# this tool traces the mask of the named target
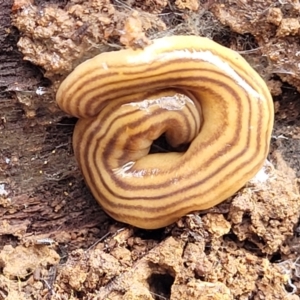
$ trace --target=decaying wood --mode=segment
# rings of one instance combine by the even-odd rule
[[[275,77],[278,94],[283,90],[283,95],[275,99],[277,123],[274,132],[271,160],[282,173],[272,173],[270,186],[259,183],[247,186],[234,198],[207,212],[189,215],[170,227],[154,231],[139,230],[116,222],[105,215],[88,191],[73,156],[71,141],[75,121],[59,111],[55,103],[55,91],[49,79],[44,78],[45,70],[24,60],[16,45],[22,34],[11,23],[12,0],[1,0],[0,5],[0,299],[90,299],[149,299],[182,299],[188,295],[188,299],[243,299],[250,295],[256,299],[273,299],[277,297],[292,297],[299,300],[299,266],[297,258],[299,251],[299,239],[296,233],[300,202],[294,175],[299,176],[300,123],[299,116],[299,94],[291,87],[283,84]],[[160,19],[161,23],[154,31],[165,30],[163,24],[172,32],[204,35],[212,24],[219,24],[217,40],[229,43],[238,50],[244,50],[238,42],[247,40],[247,35],[238,35],[225,29],[215,19],[211,24],[212,12],[206,13],[211,6],[224,19],[224,1],[209,1],[203,6],[199,5],[202,1],[177,1],[153,0],[149,1],[93,0],[93,3],[106,3],[113,6],[125,17],[134,9],[139,10],[127,24],[127,28],[143,12],[143,21],[149,25],[148,31],[153,28],[149,20]],[[58,2],[61,10],[67,3],[80,4],[88,1],[44,1],[18,0],[15,8],[31,1],[32,5],[46,6]],[[76,32],[76,42],[83,40],[88,28],[83,23]],[[236,1],[237,16],[244,18],[245,1]],[[125,36],[130,47],[135,30]],[[247,26],[259,27],[252,20],[265,21],[260,18],[252,18]],[[286,12],[287,7],[278,0],[277,6]],[[253,8],[252,14],[261,13],[261,8]],[[297,10],[295,3],[290,0],[293,13]],[[258,55],[251,61],[255,64],[262,58]],[[230,26],[236,27],[229,23],[235,18],[225,18]],[[264,1],[263,5],[271,5],[274,1]],[[110,45],[122,47],[110,39]],[[34,266],[26,257],[35,261]]]

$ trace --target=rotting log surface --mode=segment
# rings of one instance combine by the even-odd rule
[[[104,214],[86,189],[73,157],[70,140],[72,135],[74,121],[69,119],[60,120],[61,116],[52,114],[47,108],[49,97],[54,102],[53,95],[40,96],[41,105],[29,119],[30,112],[26,111],[20,102],[24,101],[27,105],[31,101],[31,97],[39,87],[47,88],[49,82],[43,78],[41,70],[22,59],[22,55],[18,50],[16,44],[19,37],[17,30],[10,25],[10,17],[12,1],[0,1],[0,144],[0,248],[7,243],[7,239],[12,240],[16,237],[22,239],[32,235],[55,236],[58,241],[66,243],[76,239],[78,233],[83,245],[88,242],[83,240],[89,232],[92,237],[91,243],[98,237],[102,235],[106,227],[105,222],[106,218]],[[87,197],[82,197],[83,190]]]
[[[175,227],[153,232],[139,231],[128,227],[114,238],[109,238],[87,252],[85,250],[106,233],[110,224],[115,224],[114,232],[121,226],[105,216],[86,188],[74,159],[70,143],[74,122],[53,109],[54,98],[51,93],[42,95],[37,109],[31,101],[39,87],[48,88],[50,83],[42,77],[43,71],[22,59],[16,45],[20,34],[9,24],[12,1],[3,0],[0,5],[0,191],[9,195],[0,198],[0,273],[8,272],[11,257],[7,250],[12,245],[16,254],[26,253],[19,257],[19,269],[26,270],[26,257],[32,252],[46,256],[46,261],[52,266],[51,255],[47,256],[47,246],[37,247],[29,243],[39,238],[50,237],[60,244],[54,250],[64,258],[65,265],[58,265],[54,291],[58,299],[74,294],[75,299],[96,295],[100,287],[105,295],[115,289],[120,291],[114,299],[119,299],[124,291],[135,293],[136,299],[140,299],[138,293],[151,296],[145,286],[149,285],[150,291],[170,299],[181,299],[187,292],[205,294],[200,285],[212,282],[228,282],[227,286],[218,299],[240,299],[238,295],[262,295],[271,298],[285,293],[282,272],[278,264],[270,261],[272,255],[267,255],[262,250],[274,253],[283,260],[292,264],[296,257],[293,251],[299,251],[298,237],[290,237],[292,225],[296,223],[299,209],[299,198],[284,180],[278,186],[282,190],[273,189],[273,202],[262,199],[259,194],[252,198],[245,192],[232,202],[226,202],[200,218],[196,215],[183,218]],[[279,162],[284,159],[299,172],[300,119],[297,113],[299,95],[286,85],[286,95],[277,99],[279,123],[274,133],[272,162]],[[13,299],[25,299],[22,295],[37,293],[32,299],[39,299],[49,290],[30,274],[21,278],[0,274],[0,300],[4,299],[2,295],[9,295]],[[292,270],[285,267],[293,280]],[[224,293],[232,295],[225,298]],[[260,213],[265,218],[260,220]],[[162,287],[161,282],[168,282]],[[205,287],[214,289],[213,285]],[[167,291],[162,290],[166,285]]]

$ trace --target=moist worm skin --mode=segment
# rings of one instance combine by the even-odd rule
[[[87,184],[98,202],[109,215],[118,220],[141,228],[150,229],[159,228],[170,224],[191,211],[207,209],[219,203],[232,195],[257,173],[262,166],[268,153],[274,115],[272,98],[264,81],[239,54],[206,38],[191,36],[174,36],[155,40],[151,45],[141,50],[128,49],[115,52],[103,53],[79,65],[62,83],[57,93],[56,99],[59,107],[67,113],[79,118],[74,130],[73,141],[74,152]],[[191,143],[186,152],[148,153],[152,142],[164,133],[168,142],[173,147]]]

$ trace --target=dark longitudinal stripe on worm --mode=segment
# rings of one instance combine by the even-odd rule
[[[132,139],[136,139],[145,137],[147,133],[145,129],[144,131],[141,131],[132,136]],[[190,131],[192,131],[190,124],[187,119],[183,113],[181,113],[181,115],[184,119],[185,123],[189,130]],[[127,155],[126,156],[126,151],[124,151],[122,156],[118,158],[122,161],[126,159]],[[130,147],[130,141],[127,141],[123,148],[125,149],[129,149]],[[114,138],[113,136],[112,140],[117,139],[117,136],[119,136],[123,133],[121,131],[120,132],[116,132]],[[139,122],[133,122],[135,123],[130,123],[130,126],[135,127],[135,126],[139,126]],[[103,155],[105,158],[111,154],[109,153],[107,153],[107,150]],[[172,120],[174,123],[178,123],[176,119],[170,119],[170,123]],[[195,125],[196,124],[196,120],[194,115],[193,117],[193,121]],[[141,119],[140,122],[144,122],[145,121],[145,117]],[[153,126],[155,129],[158,125],[159,124],[154,124]],[[106,148],[108,149],[109,148],[109,144]],[[162,111],[160,114],[163,113]],[[148,129],[151,130],[151,128]],[[124,130],[124,129],[122,130],[123,132]],[[113,147],[113,146],[114,145],[110,146]]]
[[[163,195],[154,198],[152,197],[126,197],[117,194],[108,187],[102,177],[100,169],[98,169],[97,177],[100,177],[106,189],[113,195],[121,199],[136,199],[134,200],[140,199],[159,200]],[[234,157],[229,161],[225,163],[215,172],[201,181],[200,181],[195,185],[191,185],[181,190],[182,192],[195,186],[204,183],[229,164],[234,160],[242,155],[245,151],[245,150]],[[140,186],[136,187],[127,185],[121,181],[116,178],[117,185],[121,187],[121,188],[125,190],[129,190],[144,189],[146,186]],[[222,156],[226,150],[222,149],[216,153],[211,159],[204,164],[204,168],[208,165],[212,164],[216,157]],[[158,188],[166,187],[166,183],[163,183],[149,186],[146,187],[151,189]],[[238,140],[239,131],[238,130],[231,141],[234,145],[237,139]],[[198,170],[193,170],[195,171],[189,174],[185,174],[185,178],[193,177]],[[109,165],[107,164],[107,160],[104,160],[104,164],[105,168],[109,170]],[[118,134],[120,136],[124,128],[120,128]],[[91,178],[94,183],[94,176],[90,173]],[[239,119],[239,123],[236,125],[237,127],[241,124],[241,119]],[[176,167],[175,165],[170,171],[173,172]],[[170,196],[175,194],[178,192],[169,193]],[[94,154],[94,160],[96,160],[95,152]],[[239,95],[235,95],[237,100]],[[213,141],[208,141],[209,144]],[[112,150],[115,147],[111,146]],[[247,148],[249,141],[248,139]],[[100,143],[100,140],[97,141]],[[87,153],[84,155],[87,156]],[[248,100],[249,103],[249,97]],[[221,136],[221,130],[220,133]]]
[[[126,208],[125,207],[130,209],[135,208],[137,208],[136,206],[124,205],[125,206],[118,204],[119,208],[120,207]],[[190,198],[191,197],[187,198],[182,199],[183,202],[190,199]],[[239,166],[242,167],[249,162],[247,161],[243,164]],[[233,170],[235,171],[233,172],[226,177],[233,175],[232,174],[237,170]],[[151,211],[152,211],[151,207],[149,210],[149,208],[146,210]],[[166,208],[169,206],[164,206],[164,208]],[[141,207],[138,208],[140,209],[142,209],[142,205]],[[228,164],[232,161],[230,161],[226,164]],[[257,154],[255,153],[253,156],[254,156]],[[220,170],[215,171],[217,172]],[[249,137],[248,140],[249,142]],[[248,147],[248,142],[247,145]],[[213,173],[212,176],[214,175]],[[203,183],[205,182],[200,182]],[[197,195],[200,196],[202,195]],[[177,201],[176,204],[178,203]],[[192,197],[194,196],[190,196]],[[173,204],[175,204],[174,202]]]
[[[85,110],[86,112],[90,111],[91,106],[95,103],[99,103],[100,104],[94,109],[93,115],[96,115],[101,109],[107,103],[112,99],[116,99],[122,96],[130,95],[130,91],[134,91],[137,93],[145,91],[145,85],[143,81],[141,82],[142,79],[138,79],[134,80],[130,79],[124,80],[122,81],[122,85],[127,86],[125,90],[121,88],[116,90],[116,84],[115,80],[110,83],[105,85],[106,90],[110,87],[112,87],[104,93],[99,87],[92,89],[87,90],[84,92],[80,92],[84,86],[88,86],[89,81],[99,81],[103,78],[113,77],[111,78],[117,77],[114,72],[112,75],[105,76],[101,75],[96,76],[92,79],[87,81],[78,88],[76,90],[72,95],[74,103],[79,102],[80,103],[81,99],[89,96],[87,95],[99,90],[99,93],[93,97],[90,98],[85,105]],[[153,76],[149,75],[143,77],[143,79],[155,83],[155,85],[159,84],[162,88],[166,86],[174,86],[181,87],[174,82],[174,78],[166,79],[172,75],[178,75],[178,70],[173,70],[160,73]],[[206,72],[210,72],[215,74],[215,76],[226,76],[221,71],[217,71],[206,68],[202,68],[201,71]],[[197,76],[186,76],[183,80],[192,82],[193,80],[197,80]],[[187,69],[183,68],[180,73],[189,73],[194,71],[194,69]],[[159,77],[165,77],[165,79],[159,80],[152,80],[152,78],[156,78]],[[78,104],[76,114],[80,115],[78,111],[80,105]],[[103,98],[103,99],[108,99],[100,103],[99,100]],[[188,88],[188,86],[184,86],[181,88]],[[139,83],[138,85],[134,82],[136,81]],[[182,81],[182,77],[181,79],[178,81]],[[159,67],[154,68],[158,69]]]
[[[160,205],[159,208],[155,207],[157,208],[148,207],[146,208],[141,205],[141,206],[124,205],[119,203],[117,204],[119,205],[112,205],[112,207],[119,208],[129,209],[133,209],[137,208],[140,210],[155,212],[155,211],[163,209],[168,209],[170,206],[178,204],[181,202],[185,202],[188,201],[196,196],[202,196],[198,194],[196,195],[191,195],[188,197],[184,198],[180,201],[178,202],[174,202],[168,205],[162,206],[164,205]],[[239,168],[241,168],[247,165],[252,158],[256,156],[256,152],[253,156],[242,164],[239,165],[237,169],[234,170],[225,177],[224,176],[224,181],[225,181],[231,177],[237,170]],[[108,212],[113,216],[114,214],[113,210]],[[259,121],[261,118],[261,111],[258,112],[260,112]],[[173,213],[175,214],[173,215],[177,215],[178,211],[177,211]],[[248,147],[249,140],[249,136],[248,139],[247,145]],[[159,218],[152,218],[153,220],[157,219],[161,219]],[[206,190],[202,193],[205,194]],[[216,170],[216,174],[218,171],[220,170]],[[247,172],[250,173],[251,173],[251,171]],[[260,143],[260,141],[257,142]],[[260,128],[259,126],[258,129]]]
[[[200,145],[204,148],[215,140],[219,138],[222,132],[221,131],[221,127],[218,135],[213,137],[205,144]],[[235,136],[233,137],[232,143],[233,145],[238,138],[236,135],[240,133],[237,131]],[[234,95],[235,99],[238,99],[239,98],[237,94],[232,90],[231,89],[231,93]],[[141,120],[140,120],[133,123],[133,126],[137,126],[140,124]],[[88,151],[87,147],[83,156],[86,157],[88,156],[89,149]],[[122,128],[118,130],[117,135],[120,135],[124,128]],[[97,132],[100,129],[101,125],[100,123],[99,125],[96,129]],[[176,164],[174,164],[174,168],[170,170],[173,171],[177,168]],[[212,164],[210,163],[214,160],[211,160],[207,162],[207,165]],[[88,140],[92,138],[92,136],[89,136],[85,138]],[[96,140],[98,141],[98,146],[100,145],[101,139]],[[94,162],[96,159],[96,153],[94,153],[93,158],[94,156]],[[105,169],[109,169],[109,165],[105,165]],[[99,169],[98,172],[102,180],[102,178],[101,173]],[[114,147],[115,146],[111,145],[110,149],[114,149]],[[200,80],[204,80],[204,78],[197,78]],[[239,102],[239,109],[241,108],[241,104]],[[189,177],[188,174],[185,174],[186,177]],[[104,163],[108,162],[106,161],[108,160],[104,160]],[[223,149],[221,153],[225,152],[224,151]],[[90,165],[90,170],[92,169]],[[239,126],[239,124],[235,125],[238,126]],[[213,94],[213,90],[211,93]],[[194,174],[193,172],[191,176]],[[92,175],[91,178],[93,177]]]
[[[109,100],[118,98],[118,94],[122,94],[122,96],[128,96],[123,94],[123,92],[119,93],[114,87],[113,89],[113,84],[111,84],[111,90],[107,91],[108,92],[102,95],[98,95],[93,98],[94,100],[89,102],[86,107],[86,111],[90,111],[92,106],[94,102],[96,102],[97,98],[105,98],[107,93],[109,94],[113,97],[105,101],[104,100],[103,104],[107,103],[112,100]],[[184,89],[189,89],[189,85],[182,85],[178,84],[174,78],[168,78],[170,79],[153,80],[153,84],[160,86],[162,88],[164,85],[169,86],[175,85],[179,88]],[[144,92],[144,88],[145,86],[143,82],[137,81],[137,83],[129,80],[127,84],[125,82],[127,90],[134,90],[138,93],[140,93]],[[184,81],[192,81],[196,82],[198,80],[204,78],[199,78],[199,76],[185,76]],[[99,111],[102,105],[98,105],[94,110]],[[221,76],[221,74],[217,72],[214,72],[215,76]],[[165,75],[170,77],[171,74],[167,74]],[[154,79],[158,76],[153,76]],[[150,80],[151,80],[151,76],[148,80]],[[128,83],[131,82],[131,84]],[[192,91],[191,88],[190,91]],[[112,94],[117,94],[115,95]]]
[[[131,207],[130,205],[122,207],[123,206],[113,206],[112,204],[112,209],[117,208],[123,208],[127,210],[136,209],[140,210],[141,208],[142,212],[145,209],[146,212],[157,213],[167,209],[171,206],[170,205],[166,206],[161,205],[158,207],[150,207],[152,208],[147,207],[146,210],[145,207],[141,206],[138,207],[134,206]],[[134,217],[135,219],[141,221],[139,222],[145,221],[149,222],[157,220],[163,220],[164,216],[157,215],[159,216],[157,217],[149,217],[146,219],[143,217],[140,218],[137,216]],[[111,216],[116,218],[119,215],[115,211],[110,209],[106,209],[106,212]],[[181,210],[181,206],[178,210],[174,210],[172,214],[174,220],[176,220],[178,215],[178,212],[179,214]],[[195,197],[195,195],[191,195],[191,196],[185,198],[181,201],[184,202],[189,201]],[[259,165],[258,163],[255,167],[245,174],[245,177],[248,173],[250,174],[256,169],[257,169]],[[220,196],[227,191],[220,191],[220,192],[218,196]],[[230,176],[235,173],[233,171],[232,174],[228,174],[227,179],[230,179]],[[129,214],[124,214],[125,217],[129,216]],[[187,212],[191,209],[187,208]],[[175,206],[176,208],[175,203],[171,203]]]
[[[97,115],[100,109],[105,108],[101,114],[102,121],[96,117],[90,121],[79,121],[74,133],[74,149],[78,162],[95,197],[109,214],[119,220],[144,228],[157,228],[171,223],[184,214],[192,210],[209,208],[230,196],[257,172],[267,155],[273,121],[272,99],[264,82],[239,55],[206,39],[194,37],[169,37],[155,42],[144,50],[133,51],[129,50],[122,51],[115,57],[113,53],[103,54],[74,71],[59,90],[57,99],[60,106],[68,112],[81,117],[89,117]],[[146,162],[152,162],[143,166],[144,160],[139,161],[129,169],[122,170],[122,163],[126,161],[126,155],[122,153],[122,149],[141,149],[137,146],[130,147],[127,140],[131,139],[136,143],[141,140],[141,135],[148,128],[151,135],[154,127],[167,120],[157,111],[152,110],[153,116],[149,119],[141,112],[125,115],[124,111],[131,111],[135,108],[122,109],[122,104],[133,101],[138,101],[138,97],[148,97],[148,87],[158,89],[179,89],[180,92],[188,94],[204,108],[200,134],[191,144],[186,154],[169,156],[175,163],[170,165],[170,160],[165,163],[162,155],[148,157]],[[171,114],[181,125],[188,131],[195,123],[198,129],[198,118],[202,113],[189,112],[189,105],[186,118],[179,114]],[[153,157],[158,159],[158,173],[152,178],[152,169]],[[128,118],[128,137],[124,135],[124,118]],[[116,114],[109,114],[120,109],[122,117],[120,124]],[[121,168],[122,173],[114,173],[112,166]],[[151,140],[143,141],[142,147],[148,147]],[[207,115],[213,123],[211,129],[207,123]],[[128,173],[132,172],[132,179],[122,176]],[[139,179],[140,171],[148,176]],[[110,139],[104,135],[112,130]],[[163,166],[168,169],[159,169],[160,160]],[[177,179],[174,185],[169,175]],[[133,152],[133,157],[138,158],[140,154]],[[133,127],[135,121],[139,122],[139,127]],[[104,153],[97,150],[98,145],[103,149]],[[126,65],[130,61],[134,62],[132,66]],[[155,134],[160,134],[162,129],[158,129]],[[214,116],[213,108],[218,110]],[[116,104],[109,104],[116,99]],[[129,97],[133,92],[133,100]],[[208,93],[215,90],[216,94]],[[190,137],[184,136],[183,141]],[[101,156],[96,158],[96,152]],[[204,87],[207,82],[209,88]],[[142,148],[143,155],[146,148]],[[226,116],[221,111],[225,110]]]
[[[119,181],[119,184],[123,189],[126,188],[134,190],[134,188],[125,185],[125,187],[121,181],[121,185]],[[166,184],[159,184],[161,185],[150,186],[150,188],[159,188],[164,186]],[[207,180],[211,178],[214,174],[212,174],[205,180],[201,181],[197,184],[202,183],[203,183]],[[139,199],[157,199],[158,198],[149,197],[145,197],[141,198],[136,198]],[[115,194],[115,196],[117,196],[123,199],[131,199],[118,195]],[[112,193],[114,192],[110,190],[108,186],[107,187],[104,181],[103,183],[108,190]],[[221,167],[219,168],[221,169],[226,166],[226,165],[230,163],[230,160],[229,162]],[[139,186],[138,189],[143,189],[143,187]],[[216,155],[220,154],[221,153],[217,153]],[[191,176],[194,175],[196,174],[191,174]],[[183,189],[180,191],[184,191],[184,189]],[[170,194],[169,192],[170,196],[171,195],[175,193]],[[218,170],[215,173],[220,171]],[[159,200],[161,198],[159,197],[158,197]],[[206,163],[211,163],[209,162],[208,162]],[[212,158],[211,160],[213,160]],[[189,187],[191,187],[190,185]]]
[[[124,188],[122,185],[122,188],[126,189],[126,188],[130,188],[128,187],[124,186]],[[151,188],[156,188],[157,186],[151,186]],[[210,164],[212,162],[210,161],[206,163]],[[217,153],[217,156],[221,155],[219,154],[221,153]],[[159,187],[163,187],[163,185],[160,185]],[[204,181],[202,182],[200,183],[202,183],[206,182]],[[130,187],[131,190],[133,188],[131,187]],[[212,177],[214,175],[213,173]],[[122,197],[123,199],[125,198],[123,197]],[[212,161],[214,160],[213,158]],[[190,174],[193,175],[195,174]],[[106,167],[108,167],[107,165]],[[125,199],[127,199],[126,197]],[[139,199],[138,197],[137,199]],[[147,199],[149,199],[148,197]],[[152,199],[151,197],[150,199]],[[139,187],[140,189],[140,186]]]
[[[98,87],[89,90],[84,93],[80,93],[84,87],[88,86],[92,82],[99,81],[104,78],[107,80],[109,78],[117,78],[118,72],[112,72],[112,74],[97,75],[91,76],[92,71],[89,75],[87,80],[82,80],[81,84],[77,86],[76,90],[75,90],[71,96],[74,99],[71,101],[80,101],[80,98],[85,97],[90,93],[94,92],[96,90],[102,90]],[[99,94],[93,98],[90,99],[86,104],[87,112],[92,102],[98,101],[98,97],[106,98],[107,93],[110,95],[109,99],[118,99],[118,94],[112,92],[116,91],[117,80],[113,80],[109,85],[106,85],[106,89],[110,84],[113,87],[105,93]],[[133,70],[127,73],[123,72],[124,75],[128,75],[129,79],[127,80],[123,80],[119,85],[124,85],[128,88],[124,91],[127,91],[127,95],[130,94],[130,90],[135,87],[134,85],[130,86],[126,83],[132,82],[131,77],[139,75],[143,75],[142,78],[150,80],[152,76],[146,75],[144,71],[135,71]],[[190,72],[196,69],[187,69],[183,67],[181,70],[178,66],[178,69],[157,74],[153,77],[161,76],[165,76],[166,78],[172,74],[177,74],[179,69],[182,72]],[[147,70],[150,74],[171,64],[168,62],[164,62],[166,63],[161,63],[157,66],[153,67],[149,66]],[[191,60],[187,59],[178,59],[176,60],[172,60],[172,64],[173,63],[179,66]],[[116,66],[115,69],[118,70],[124,68],[124,66]],[[202,68],[201,71],[212,71],[207,68]],[[251,83],[244,79],[249,86],[251,86]],[[126,95],[121,87],[122,95]],[[198,63],[202,62],[199,59]],[[138,78],[137,81],[141,81]],[[168,82],[166,82],[167,87]],[[67,102],[67,98],[65,101]],[[98,110],[97,108],[96,114]],[[94,70],[97,71],[97,69]]]

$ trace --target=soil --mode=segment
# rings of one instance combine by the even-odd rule
[[[300,228],[299,224],[300,206],[299,188],[300,166],[300,77],[300,27],[299,23],[300,3],[294,0],[277,1],[187,0],[123,0],[84,0],[59,1],[7,0],[0,2],[0,245],[0,300],[31,299],[171,299],[300,299]],[[158,230],[142,230],[114,221],[103,212],[87,189],[72,153],[71,137],[76,120],[61,112],[55,102],[55,93],[60,82],[81,62],[99,53],[128,47],[139,48],[150,43],[151,39],[174,34],[190,34],[206,36],[241,53],[266,81],[274,98],[276,117],[269,157],[262,170],[237,193],[226,201],[211,209],[187,215],[174,224]]]

